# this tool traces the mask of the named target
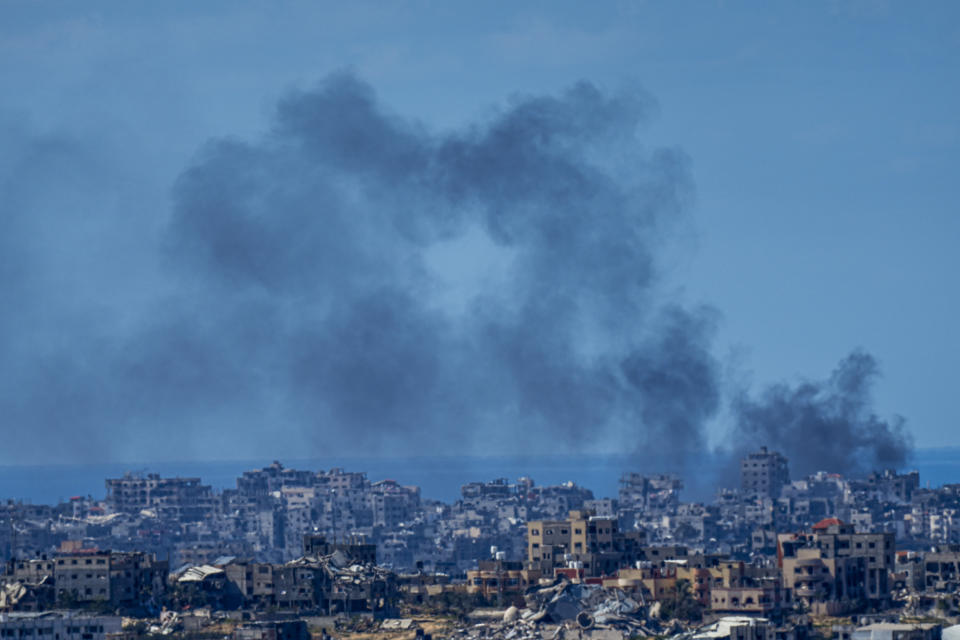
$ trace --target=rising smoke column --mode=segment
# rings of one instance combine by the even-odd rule
[[[635,91],[609,95],[584,82],[557,97],[520,97],[486,121],[442,135],[385,111],[369,87],[347,73],[326,79],[315,91],[293,92],[280,103],[270,134],[255,144],[213,141],[176,185],[176,204],[168,239],[169,259],[188,277],[201,284],[221,315],[240,300],[260,299],[278,316],[269,341],[258,348],[253,363],[272,373],[288,415],[319,439],[343,440],[343,434],[368,444],[394,441],[413,450],[481,446],[510,450],[520,443],[540,452],[613,441],[638,450],[657,448],[660,459],[679,460],[703,445],[703,423],[718,407],[717,366],[710,350],[715,315],[707,309],[687,309],[662,299],[656,288],[656,254],[675,218],[682,215],[691,189],[684,156],[675,150],[642,151],[636,133],[652,106],[649,98]],[[442,297],[448,281],[434,254],[449,248],[466,250],[501,276],[489,283],[481,276],[466,288],[462,308],[453,309]]]
[[[335,74],[310,91],[293,91],[279,102],[268,132],[258,140],[217,139],[206,144],[173,186],[173,209],[164,225],[143,217],[135,192],[121,192],[123,168],[91,145],[29,139],[0,153],[5,229],[0,291],[7,304],[0,309],[0,405],[11,451],[27,452],[43,441],[45,460],[248,456],[269,449],[301,454],[375,447],[397,453],[549,451],[618,446],[678,462],[703,445],[703,423],[718,406],[717,364],[711,353],[715,313],[682,306],[658,290],[657,257],[692,193],[686,157],[675,149],[644,149],[637,136],[654,105],[642,91],[607,93],[583,82],[556,96],[520,96],[471,125],[443,133],[385,110],[370,87],[350,74]],[[65,261],[62,242],[83,237]],[[113,300],[110,292],[123,282],[125,294]],[[158,260],[166,271],[143,267]],[[62,192],[63,202],[43,199]],[[161,225],[162,239],[148,235]]]
[[[531,454],[588,447],[634,451],[650,470],[675,469],[704,450],[704,427],[720,406],[719,366],[712,352],[717,312],[683,304],[662,292],[658,260],[693,191],[685,156],[675,149],[644,149],[638,134],[654,107],[643,92],[609,93],[583,82],[555,96],[521,96],[470,125],[443,133],[389,112],[366,84],[349,74],[335,74],[312,90],[290,92],[278,105],[267,133],[255,140],[217,139],[206,144],[176,182],[160,240],[143,231],[129,250],[129,234],[114,231],[108,275],[92,277],[64,255],[63,238],[94,239],[73,249],[84,256],[102,251],[100,229],[153,228],[128,215],[139,193],[114,195],[120,171],[96,171],[108,162],[82,144],[41,138],[1,146],[0,206],[5,232],[0,237],[0,403],[8,449],[26,456],[42,442],[44,459],[123,459],[303,455],[380,450],[391,453],[486,453],[526,448]],[[868,368],[844,365],[829,383],[773,388],[756,400],[740,397],[737,441],[783,448],[795,469],[895,463],[906,454],[902,427],[877,421],[868,409],[872,359]],[[786,426],[808,424],[854,424],[827,450],[809,453]],[[123,296],[102,310],[95,295],[68,302],[62,291],[108,291],[123,279],[129,289],[156,292],[128,309]],[[166,270],[148,280],[132,267],[132,257],[153,251]],[[852,458],[836,452],[845,445],[859,452]],[[111,200],[127,204],[103,214]]]
[[[837,472],[853,476],[886,468],[901,468],[908,462],[912,449],[912,438],[905,428],[905,422],[899,415],[891,420],[883,420],[873,413],[871,387],[880,372],[876,360],[868,353],[858,350],[845,357],[825,381],[804,381],[794,386],[783,383],[769,386],[756,399],[742,393],[732,402],[736,420],[734,442],[741,451],[752,443],[754,449],[762,444],[783,452],[789,458],[791,475],[796,478],[818,471]]]

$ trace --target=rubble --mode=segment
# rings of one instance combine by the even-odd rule
[[[417,628],[416,622],[409,618],[389,618],[382,621],[380,628],[386,631],[406,631]]]
[[[0,587],[0,609],[11,609],[19,603],[28,592],[26,586],[20,582],[11,582]]]
[[[485,611],[480,615],[471,614],[471,619],[484,621],[454,632],[453,636],[468,640],[484,638],[502,638],[506,640],[562,640],[566,639],[615,640],[632,637],[649,637],[662,635],[666,629],[672,631],[682,630],[678,623],[666,626],[648,616],[648,608],[619,589],[573,583],[561,579],[553,585],[531,589],[524,597],[525,608],[512,606],[501,612]]]

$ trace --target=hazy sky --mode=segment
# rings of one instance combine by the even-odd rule
[[[461,144],[477,157],[492,147],[497,132],[542,95],[558,99],[557,117],[578,118],[579,109],[608,110],[616,124],[591,121],[544,155],[591,171],[600,152],[605,173],[590,174],[585,184],[611,202],[634,193],[619,177],[609,141],[638,124],[637,150],[618,148],[628,164],[637,152],[644,188],[683,188],[678,202],[650,204],[649,191],[630,202],[640,209],[682,207],[665,232],[653,220],[639,250],[654,263],[656,308],[679,305],[712,325],[692,345],[708,349],[721,382],[697,413],[709,443],[721,442],[729,426],[724,396],[733,388],[824,378],[855,348],[871,352],[882,372],[873,390],[879,416],[903,415],[919,447],[959,445],[956,371],[960,218],[960,5],[954,2],[346,2],[82,2],[9,2],[0,5],[0,336],[0,424],[8,436],[0,463],[43,460],[42,448],[65,435],[53,456],[134,460],[308,454],[349,440],[351,420],[382,420],[351,403],[303,404],[312,391],[291,393],[277,371],[317,371],[302,360],[278,366],[279,351],[236,354],[238,344],[270,345],[280,326],[299,341],[311,326],[290,321],[313,290],[269,268],[326,274],[314,259],[277,265],[271,248],[253,240],[252,276],[218,253],[214,267],[207,264],[226,228],[206,225],[213,185],[241,191],[250,184],[257,207],[314,197],[390,208],[399,198],[438,209],[465,190],[442,149]],[[355,158],[359,172],[328,179],[342,191],[309,193],[289,176],[305,170],[305,152],[289,150],[328,124],[307,121],[342,97],[373,103],[402,166],[414,155],[444,175],[429,187],[397,187],[396,166],[327,152],[319,159],[344,172]],[[384,254],[386,270],[427,261],[452,280],[440,303],[457,308],[457,286],[504,276],[498,249],[479,229],[491,224],[489,213],[459,218],[452,248],[432,245],[449,230],[432,226],[398,250],[373,219],[345,229],[369,234],[345,263],[361,273]],[[461,356],[482,327],[449,337],[418,309],[396,321],[400,333],[417,317],[407,356],[442,333]],[[560,264],[508,230],[506,244],[547,275]],[[395,399],[393,439],[402,446],[406,429],[430,419]],[[500,404],[500,384],[476,379],[485,419]],[[616,334],[616,312],[603,308],[569,323],[593,322]],[[316,360],[344,341],[314,325]],[[625,432],[617,431],[597,445],[589,436],[573,438],[569,446],[622,447]],[[605,370],[590,368],[590,382],[551,379],[562,389],[590,390]],[[459,370],[441,356],[418,365],[441,378]],[[320,389],[338,385],[350,365],[315,374]],[[523,408],[525,394],[516,394],[517,416],[550,422],[549,411]],[[492,186],[475,197],[485,211],[500,206]],[[441,414],[478,413],[457,396]],[[659,348],[638,336],[636,348],[654,360]],[[529,198],[538,211],[553,202],[553,193]],[[560,407],[589,422],[592,407]],[[402,376],[406,365],[393,363],[376,374]],[[401,282],[410,290],[432,279],[412,275]],[[267,228],[286,244],[300,233]],[[582,80],[604,97],[571,91]],[[657,312],[644,325],[679,322]],[[518,373],[503,357],[488,368]],[[589,281],[569,299],[583,306]],[[372,187],[357,175],[383,171]],[[419,393],[417,380],[392,393]],[[336,256],[338,240],[315,249]],[[369,339],[361,335],[352,347],[363,352]],[[614,349],[607,334],[597,353]],[[264,291],[248,293],[245,276]],[[455,449],[457,435],[436,445]],[[621,231],[619,217],[604,232]],[[432,392],[451,398],[441,383]],[[661,174],[676,161],[678,174]],[[258,371],[236,371],[241,361]]]

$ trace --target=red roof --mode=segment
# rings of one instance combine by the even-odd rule
[[[843,526],[844,524],[842,521],[836,518],[826,518],[813,525],[812,530],[824,530],[831,526]]]

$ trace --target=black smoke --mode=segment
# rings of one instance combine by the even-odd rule
[[[769,386],[756,399],[742,393],[732,402],[737,424],[733,440],[742,447],[752,442],[754,448],[764,445],[788,455],[792,477],[797,478],[819,471],[838,472],[852,477],[871,471],[888,468],[899,469],[907,463],[912,452],[912,439],[905,427],[905,421],[899,415],[890,420],[881,419],[873,412],[871,389],[880,372],[876,360],[868,353],[858,350],[845,357],[825,381],[805,381],[793,386],[783,383]]]
[[[582,82],[555,96],[520,96],[467,126],[444,132],[386,110],[370,87],[347,72],[328,77],[312,90],[291,92],[279,102],[267,132],[256,140],[218,139],[206,143],[174,183],[170,209],[144,203],[119,162],[92,146],[58,138],[20,139],[21,152],[0,154],[0,208],[6,233],[0,236],[0,402],[9,460],[321,456],[326,453],[546,453],[586,449],[631,451],[652,470],[677,469],[706,450],[705,426],[721,407],[720,368],[712,347],[718,312],[674,298],[660,281],[662,255],[693,196],[688,161],[680,150],[645,148],[641,134],[655,104],[639,91],[606,92]],[[828,383],[772,388],[755,401],[743,394],[735,402],[740,421],[734,441],[785,449],[796,469],[898,464],[907,441],[901,426],[882,423],[868,411],[872,359],[856,355]],[[829,445],[809,444],[805,434],[823,432]]]
[[[270,134],[254,145],[215,141],[179,181],[168,243],[170,260],[215,294],[220,310],[253,296],[282,311],[268,344],[254,361],[276,375],[286,410],[316,441],[352,439],[370,445],[386,442],[416,450],[421,447],[555,450],[616,442],[638,450],[657,446],[675,458],[702,445],[704,423],[717,405],[717,367],[709,348],[712,314],[663,303],[656,291],[656,254],[673,220],[682,214],[691,189],[685,158],[674,150],[639,152],[638,130],[651,108],[650,99],[639,93],[606,94],[584,82],[555,97],[521,97],[489,119],[458,131],[439,133],[385,111],[369,86],[346,73],[327,78],[316,90],[289,94],[280,104]],[[448,278],[435,250],[475,251],[480,277],[463,286],[456,276]],[[483,263],[500,273],[495,282],[483,282]],[[447,287],[459,288],[459,308],[443,295]]]
[[[521,96],[467,127],[443,132],[387,111],[367,85],[350,74],[335,74],[312,90],[291,92],[279,104],[269,131],[257,140],[212,139],[176,181],[168,218],[156,244],[162,269],[159,282],[144,282],[153,297],[136,305],[72,306],[49,316],[3,363],[0,407],[18,451],[43,440],[66,457],[182,457],[319,454],[326,451],[424,453],[627,448],[660,460],[681,461],[704,446],[704,425],[719,405],[718,367],[711,348],[716,313],[664,296],[658,281],[658,257],[693,193],[686,157],[676,149],[644,149],[638,134],[655,106],[642,91],[609,93],[583,82],[556,96]],[[11,255],[2,268],[11,278],[44,255]],[[100,299],[109,299],[112,280],[92,282]],[[1,320],[27,326],[8,306]],[[41,287],[34,308],[51,309]],[[120,262],[112,278],[132,267]],[[56,222],[60,210],[44,210]],[[96,217],[95,204],[82,215]],[[71,172],[85,164],[75,157]]]

